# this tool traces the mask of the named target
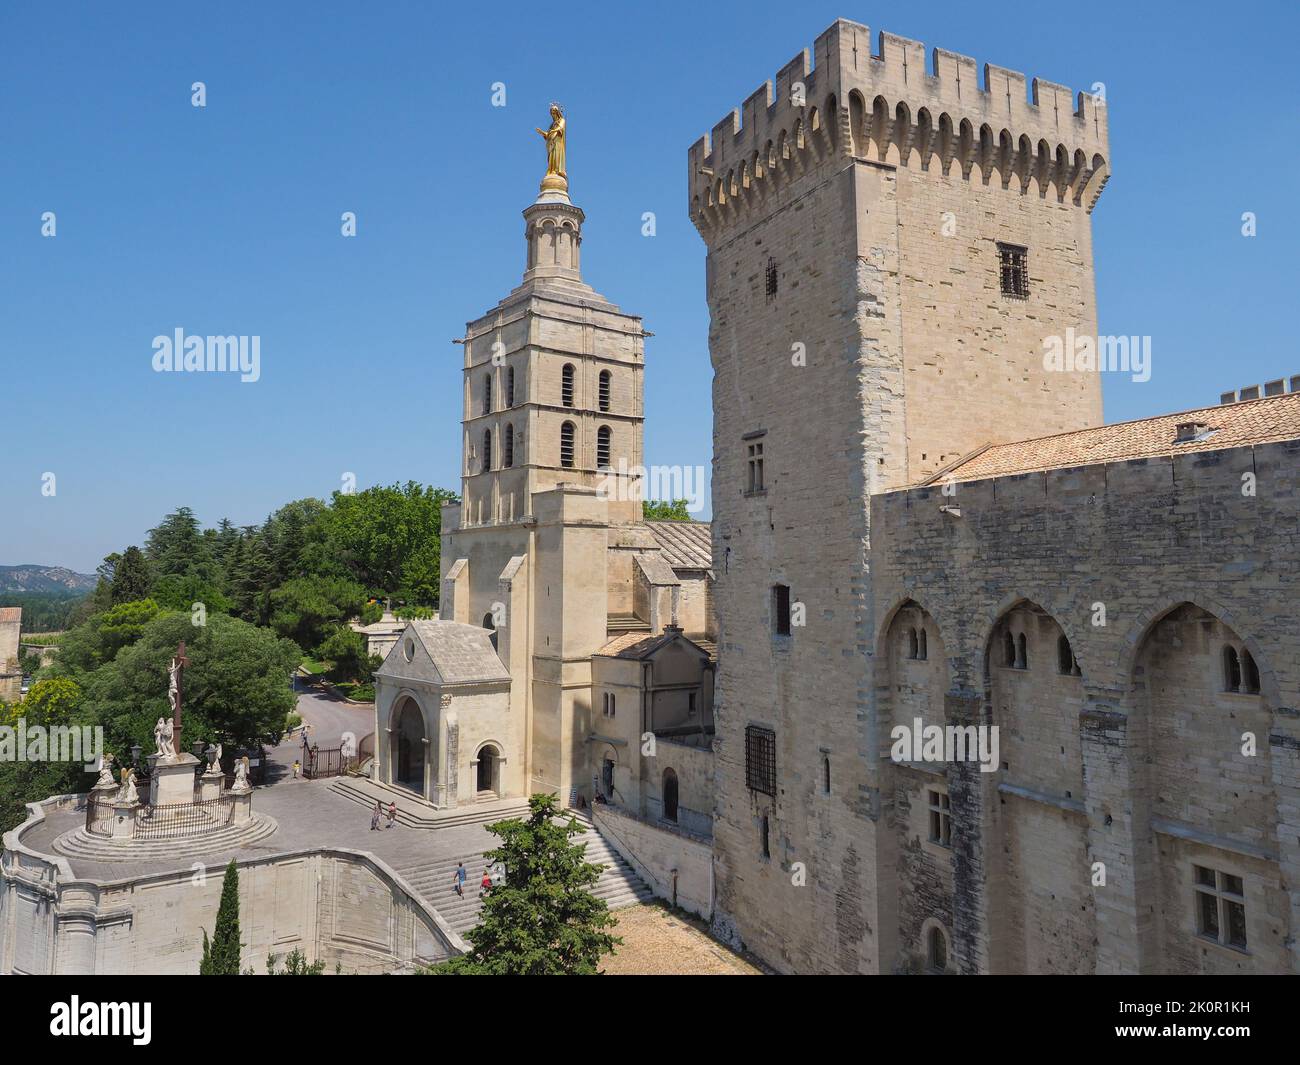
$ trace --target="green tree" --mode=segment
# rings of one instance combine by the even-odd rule
[[[226,612],[232,609],[233,604],[215,583],[195,575],[170,574],[159,578],[154,587],[154,596],[160,607],[190,613],[195,603],[201,603],[208,612]]]
[[[244,620],[257,624],[267,624],[271,613],[270,594],[275,585],[274,566],[267,538],[253,527],[247,527],[241,537],[241,548],[232,558],[232,566],[228,579],[235,610]]]
[[[300,949],[296,948],[285,957],[285,966],[282,970],[278,968],[280,956],[273,954],[268,954],[267,965],[267,975],[318,975],[323,974],[325,967],[325,962],[321,960],[308,964],[306,957]]]
[[[82,681],[84,677],[112,660],[123,648],[131,645],[141,637],[148,623],[159,614],[159,607],[152,599],[118,604],[101,613],[94,614],[83,623],[66,632],[59,643],[60,651],[51,664],[40,672],[42,677],[62,676]]]
[[[317,577],[299,577],[288,581],[270,594],[271,612],[270,624],[276,632],[295,641],[304,652],[312,651],[328,637],[339,623],[359,614],[367,598],[365,589],[356,582],[341,578]]]
[[[689,500],[683,499],[671,500],[643,500],[643,519],[647,521],[677,521],[688,522],[692,520],[687,508]]]
[[[210,941],[205,928],[203,932],[203,951],[199,975],[240,975],[240,937],[238,889],[239,879],[238,869],[233,858],[226,868],[223,880],[221,896],[213,935]]]
[[[212,558],[211,545],[204,536],[192,510],[187,507],[181,507],[162,519],[158,526],[149,531],[146,543],[146,554],[156,579],[172,574],[184,576],[194,575],[210,581],[216,576],[216,568]]]
[[[367,638],[345,625],[337,625],[315,650],[314,655],[317,659],[334,662],[333,677],[337,680],[369,681],[372,673],[383,663],[380,657],[369,655]]]
[[[400,486],[376,486],[357,493],[334,492],[327,528],[333,555],[342,561],[351,577],[377,596],[396,595],[416,603],[431,605],[438,601],[440,577],[441,504],[455,501],[457,497],[449,491],[409,482]]]
[[[150,750],[155,719],[169,715],[167,668],[181,640],[185,642],[189,664],[184,673],[183,704],[183,743],[201,739],[235,748],[279,743],[287,714],[296,706],[288,678],[300,659],[299,648],[269,631],[223,614],[209,614],[205,626],[194,627],[188,614],[161,613],[146,625],[141,638],[85,678],[85,707],[104,728],[109,750],[126,750],[136,742]]]
[[[487,826],[489,831],[501,838],[501,845],[486,855],[491,862],[505,864],[505,882],[490,891],[485,900],[479,924],[467,934],[473,948],[469,953],[428,970],[437,975],[588,975],[597,973],[600,959],[622,942],[604,930],[616,924],[605,903],[588,890],[598,879],[602,868],[585,861],[585,844],[570,843],[571,838],[585,831],[574,818],[562,823],[554,795],[532,795],[528,820],[511,819]]]
[[[114,566],[111,584],[111,600],[114,605],[147,598],[150,594],[153,581],[149,565],[143,552],[137,546],[130,546],[123,552]]]
[[[10,705],[0,704],[0,724],[15,725],[19,717],[24,718],[29,726],[47,727],[73,724],[83,700],[83,694],[79,685],[68,678],[51,678],[35,681],[23,701]]]

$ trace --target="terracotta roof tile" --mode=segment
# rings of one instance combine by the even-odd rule
[[[1300,438],[1300,391],[1289,394],[1174,413],[1016,442],[989,445],[926,480],[922,484],[977,480],[1037,471],[1218,450]],[[1205,423],[1209,433],[1184,442],[1176,441],[1177,425],[1190,422]]]

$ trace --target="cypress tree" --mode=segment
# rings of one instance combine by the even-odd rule
[[[238,886],[238,870],[233,858],[226,868],[217,918],[213,936],[210,941],[205,928],[203,932],[204,941],[200,975],[240,975],[240,941]]]

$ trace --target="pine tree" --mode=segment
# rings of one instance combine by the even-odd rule
[[[160,525],[149,531],[146,546],[146,553],[156,577],[171,575],[197,576],[207,580],[212,580],[214,567],[211,555],[211,547],[191,509],[187,507],[181,507],[161,520]]]
[[[203,952],[199,975],[240,975],[240,941],[238,883],[238,869],[233,858],[226,868],[214,933],[210,941],[205,928],[203,932]]]
[[[111,587],[111,599],[113,605],[142,600],[149,597],[153,582],[148,563],[142,551],[137,546],[130,546],[122,554],[114,566]]]
[[[588,975],[597,973],[599,960],[623,941],[604,930],[616,924],[605,903],[588,890],[600,877],[601,868],[585,861],[585,844],[570,843],[571,838],[586,831],[575,819],[559,820],[554,795],[534,795],[529,799],[530,815],[527,820],[512,819],[487,826],[489,831],[503,840],[501,846],[487,854],[488,861],[505,864],[505,882],[488,892],[479,924],[467,934],[473,948],[470,953],[429,970],[434,975]]]

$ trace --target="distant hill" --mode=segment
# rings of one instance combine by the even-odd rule
[[[78,573],[64,567],[33,565],[18,565],[14,566],[0,566],[0,597],[9,594],[63,595],[83,595],[93,591],[97,582],[96,576]]]

